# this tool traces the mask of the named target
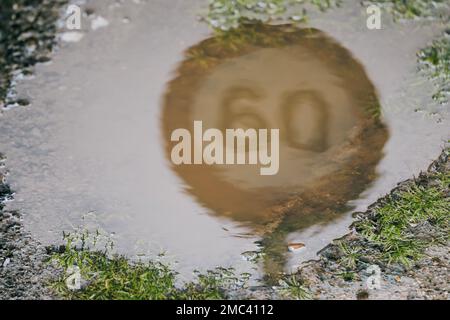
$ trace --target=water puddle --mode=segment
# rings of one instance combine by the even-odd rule
[[[312,17],[308,28],[299,29],[288,26],[247,25],[226,36],[212,36],[205,25],[194,18],[205,2],[190,0],[158,1],[110,5],[108,1],[96,1],[90,8],[109,23],[94,30],[87,28],[76,43],[64,43],[49,66],[38,65],[35,78],[20,84],[18,93],[32,102],[32,106],[10,109],[0,119],[0,150],[8,156],[9,181],[16,192],[14,201],[7,207],[23,211],[26,228],[45,245],[61,240],[61,232],[80,225],[104,229],[112,234],[121,253],[153,257],[162,252],[187,278],[195,268],[234,267],[240,272],[273,275],[311,257],[329,241],[346,233],[354,210],[361,210],[391,189],[399,181],[418,174],[439,154],[444,141],[449,137],[449,115],[445,108],[431,105],[431,85],[417,73],[415,53],[444,29],[437,23],[400,25],[387,22],[386,29],[374,32],[366,29],[364,12],[360,7],[348,5],[334,11]],[[174,165],[170,159],[175,142],[170,141],[174,129],[185,128],[193,132],[194,121],[202,121],[203,129],[280,129],[279,170],[276,175],[262,176],[258,165]],[[257,249],[264,253],[260,263],[253,262]]]
[[[186,182],[186,191],[213,214],[225,217],[244,224],[263,236],[263,251],[270,261],[278,261],[280,272],[284,263],[283,255],[286,251],[285,238],[289,232],[303,229],[321,222],[332,220],[348,209],[345,204],[359,195],[376,176],[375,168],[382,155],[382,150],[387,138],[387,130],[379,119],[380,107],[375,89],[362,67],[348,51],[316,29],[297,29],[287,26],[248,25],[236,30],[230,35],[208,39],[187,50],[187,58],[178,69],[176,79],[170,82],[163,106],[163,134],[169,159],[175,144],[171,140],[172,132],[179,128],[191,128],[194,121],[202,121],[204,129],[219,127],[224,137],[226,129],[279,129],[280,140],[279,153],[279,169],[276,175],[261,175],[259,167],[252,165],[172,165],[173,170]],[[247,140],[247,157],[251,151]]]

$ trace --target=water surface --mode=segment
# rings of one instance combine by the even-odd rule
[[[289,33],[308,43],[289,39],[284,43],[251,44],[228,54],[226,50],[194,51],[215,43],[207,27],[194,17],[206,2],[190,0],[157,1],[122,4],[99,0],[88,4],[110,24],[94,31],[86,24],[83,38],[77,43],[63,43],[49,65],[38,65],[34,79],[20,83],[19,94],[33,101],[30,107],[12,109],[3,113],[0,120],[0,150],[8,156],[9,181],[16,192],[14,202],[8,203],[9,208],[22,210],[26,229],[46,245],[61,240],[61,232],[83,224],[113,233],[119,251],[130,255],[141,254],[152,256],[164,251],[169,261],[178,261],[177,269],[188,277],[193,269],[233,266],[243,272],[262,268],[242,258],[242,252],[260,249],[260,242],[273,258],[265,261],[266,270],[278,270],[286,257],[291,267],[312,256],[330,240],[346,233],[353,210],[361,210],[391,189],[399,181],[418,174],[438,155],[449,134],[448,108],[433,105],[430,96],[433,88],[416,70],[415,53],[443,30],[444,26],[431,22],[402,25],[386,22],[382,31],[366,30],[364,10],[352,4],[312,18],[308,30]],[[168,133],[175,127],[191,128],[193,120],[203,120],[206,127],[259,127],[280,128],[280,171],[278,176],[262,177],[255,166],[174,168],[168,157]],[[287,254],[287,242],[303,242],[307,247],[297,253]],[[383,117],[368,117],[368,113],[379,102]],[[271,28],[263,31],[271,40],[270,32],[286,32]],[[314,44],[314,38],[328,46]]]

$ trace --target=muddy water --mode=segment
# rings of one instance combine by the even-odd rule
[[[110,23],[93,31],[87,18],[82,39],[77,43],[63,44],[50,65],[38,66],[35,78],[20,84],[19,93],[32,101],[32,107],[7,110],[0,119],[0,150],[8,156],[9,181],[16,192],[15,200],[7,206],[23,211],[26,228],[45,244],[60,240],[61,232],[80,225],[104,229],[113,234],[120,252],[152,257],[161,252],[187,277],[193,269],[204,269],[216,266],[233,266],[240,271],[279,271],[287,258],[289,268],[312,256],[330,240],[346,233],[352,211],[361,210],[400,181],[416,174],[438,155],[448,135],[449,118],[445,108],[432,105],[429,95],[433,88],[415,71],[415,52],[444,28],[432,22],[422,25],[395,25],[387,22],[384,30],[374,32],[366,30],[364,13],[359,7],[349,6],[311,19],[311,26],[316,29],[288,30],[282,27],[262,27],[242,32],[238,48],[211,36],[208,28],[194,18],[203,5],[202,1],[161,1],[125,3],[98,1],[87,4]],[[268,127],[280,129],[280,170],[278,175],[261,177],[256,166],[173,166],[168,156],[172,145],[167,137],[174,128],[191,128],[194,120],[203,120],[206,128]],[[242,252],[260,249],[260,243],[268,257],[261,266],[242,259]],[[305,243],[305,249],[293,254],[286,254],[288,241]],[[377,118],[379,103],[383,117]]]
[[[202,121],[203,129],[220,128],[224,137],[226,129],[278,129],[280,137],[279,146],[279,171],[274,175],[261,175],[258,165],[223,165],[225,154],[219,165],[172,165],[173,170],[186,182],[186,191],[215,215],[223,216],[242,223],[256,233],[263,236],[263,247],[267,268],[282,270],[286,248],[285,237],[288,231],[294,231],[325,221],[332,220],[346,209],[345,204],[359,195],[376,176],[375,168],[382,155],[382,150],[388,134],[379,117],[380,107],[375,89],[362,67],[347,50],[316,29],[296,29],[289,26],[271,26],[254,25],[241,27],[225,39],[219,36],[211,38],[187,50],[187,57],[178,69],[176,79],[170,82],[163,106],[163,124],[168,160],[178,142],[171,142],[172,131],[181,128],[192,129],[194,121]],[[222,150],[229,153],[224,142],[220,141]],[[247,156],[252,151],[247,140]]]

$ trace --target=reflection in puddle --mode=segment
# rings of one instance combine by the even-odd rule
[[[203,129],[220,128],[225,134],[225,129],[280,129],[280,159],[278,174],[271,176],[259,175],[259,165],[172,165],[172,169],[187,183],[186,191],[213,214],[227,217],[253,229],[254,233],[263,236],[262,245],[266,257],[264,262],[266,274],[272,276],[281,271],[285,261],[286,244],[285,239],[288,233],[337,218],[338,214],[348,210],[345,203],[358,197],[376,176],[375,168],[382,155],[382,150],[389,134],[379,118],[379,105],[376,91],[362,67],[347,50],[316,29],[296,29],[289,26],[270,26],[254,25],[243,27],[229,34],[208,39],[189,49],[175,79],[170,82],[164,101],[162,121],[163,134],[168,160],[175,143],[169,140],[174,129],[185,128],[192,132],[193,121],[203,121]]]
[[[400,181],[419,175],[440,154],[443,142],[449,140],[450,109],[432,103],[433,84],[417,72],[417,52],[444,31],[444,26],[431,20],[421,25],[417,20],[407,24],[390,23],[387,18],[383,30],[374,32],[365,27],[367,17],[353,1],[345,1],[340,9],[311,16],[310,25],[325,32],[359,58],[375,86],[383,108],[383,121],[389,128],[389,141],[384,146],[384,154],[375,171],[380,174],[375,178],[374,169],[385,136],[384,129],[372,129],[379,132],[380,142],[368,133],[364,146],[355,142],[353,163],[344,159],[350,147],[338,149],[343,151],[328,162],[328,170],[318,163],[304,170],[298,161],[288,166],[285,158],[279,174],[266,181],[259,175],[246,182],[245,192],[241,190],[237,195],[261,192],[260,198],[276,205],[261,205],[269,214],[266,221],[229,208],[234,206],[219,199],[209,199],[208,186],[230,197],[237,187],[244,189],[243,182],[231,188],[238,174],[222,169],[221,175],[200,190],[201,183],[207,184],[202,173],[194,184],[192,175],[172,170],[160,137],[162,123],[161,97],[172,98],[174,110],[181,104],[176,99],[200,99],[199,91],[214,69],[258,52],[238,44],[247,40],[234,36],[222,43],[194,46],[210,35],[209,27],[193,18],[205,3],[199,0],[165,0],[140,1],[140,4],[127,0],[110,10],[111,0],[95,0],[96,12],[111,22],[106,29],[88,31],[78,44],[62,44],[51,64],[37,65],[34,80],[19,82],[17,89],[20,96],[29,99],[33,105],[26,108],[13,108],[0,116],[0,151],[7,156],[8,181],[16,193],[14,201],[7,203],[7,210],[19,210],[24,215],[24,226],[39,241],[48,246],[61,241],[61,231],[87,225],[82,217],[91,212],[93,222],[88,227],[114,233],[117,252],[133,257],[157,258],[159,252],[183,277],[192,278],[192,269],[204,271],[217,266],[234,267],[238,273],[249,272],[259,279],[260,266],[253,263],[258,239],[264,238],[266,252],[272,252],[265,265],[281,266],[285,252],[288,259],[285,271],[295,270],[305,260],[316,258],[316,253],[332,240],[348,232],[352,211],[363,211],[378,198],[389,192]],[[358,77],[362,73],[345,51],[331,41],[322,40],[314,46],[305,33],[289,34],[302,40],[287,39],[315,52],[308,56],[329,65],[325,70],[340,79]],[[292,142],[309,146],[320,145],[323,135],[311,136],[306,126],[291,126],[297,138]],[[285,183],[291,194],[284,194],[282,188],[270,187],[279,191],[279,197],[247,184],[268,181],[279,186]],[[288,71],[274,75],[269,88],[262,88],[265,96],[280,86],[280,82],[295,77]],[[267,37],[261,41],[267,49],[281,49],[286,32],[278,32],[279,37]],[[187,120],[175,115],[172,124],[166,120],[167,133],[170,125],[191,130],[195,116],[189,116]],[[180,60],[187,60],[181,53],[190,47],[191,63],[184,61],[177,78],[167,89],[167,83]],[[258,107],[259,101],[231,100],[231,108]],[[351,88],[353,91],[368,80],[347,80],[351,85],[334,84],[338,87]],[[287,253],[287,243],[304,243],[306,247]],[[257,127],[254,119],[238,117],[246,126]],[[297,176],[327,177],[306,182]],[[323,73],[309,72],[308,80],[324,76]],[[333,163],[342,162],[338,175],[333,173]],[[352,166],[363,174],[352,178]],[[360,128],[365,125],[357,115],[353,115]],[[244,36],[259,38],[261,34],[248,32]],[[191,89],[179,79],[192,80]],[[218,188],[229,180],[230,189]],[[243,172],[254,167],[235,166]],[[130,18],[130,24],[121,22],[125,15]],[[352,209],[342,214],[347,202]],[[283,96],[281,93],[276,105],[280,107]],[[321,152],[317,159],[333,152]],[[276,178],[293,179],[280,183]],[[255,71],[263,73],[269,65]],[[314,191],[301,192],[309,186]],[[268,35],[277,33],[266,28]],[[255,81],[265,77],[251,77]]]

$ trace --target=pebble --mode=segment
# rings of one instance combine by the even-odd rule
[[[241,256],[244,261],[255,262],[260,258],[261,254],[260,252],[254,251],[246,251],[241,254]]]
[[[6,258],[5,261],[4,261],[2,266],[4,267],[2,268],[5,268],[9,265],[11,261],[10,258]]]
[[[305,244],[304,243],[296,242],[294,243],[289,243],[288,246],[288,250],[291,252],[297,252],[305,248]]]
[[[91,25],[91,29],[95,31],[96,30],[100,28],[107,27],[109,24],[108,20],[100,16],[97,16],[96,18],[92,20]]]

